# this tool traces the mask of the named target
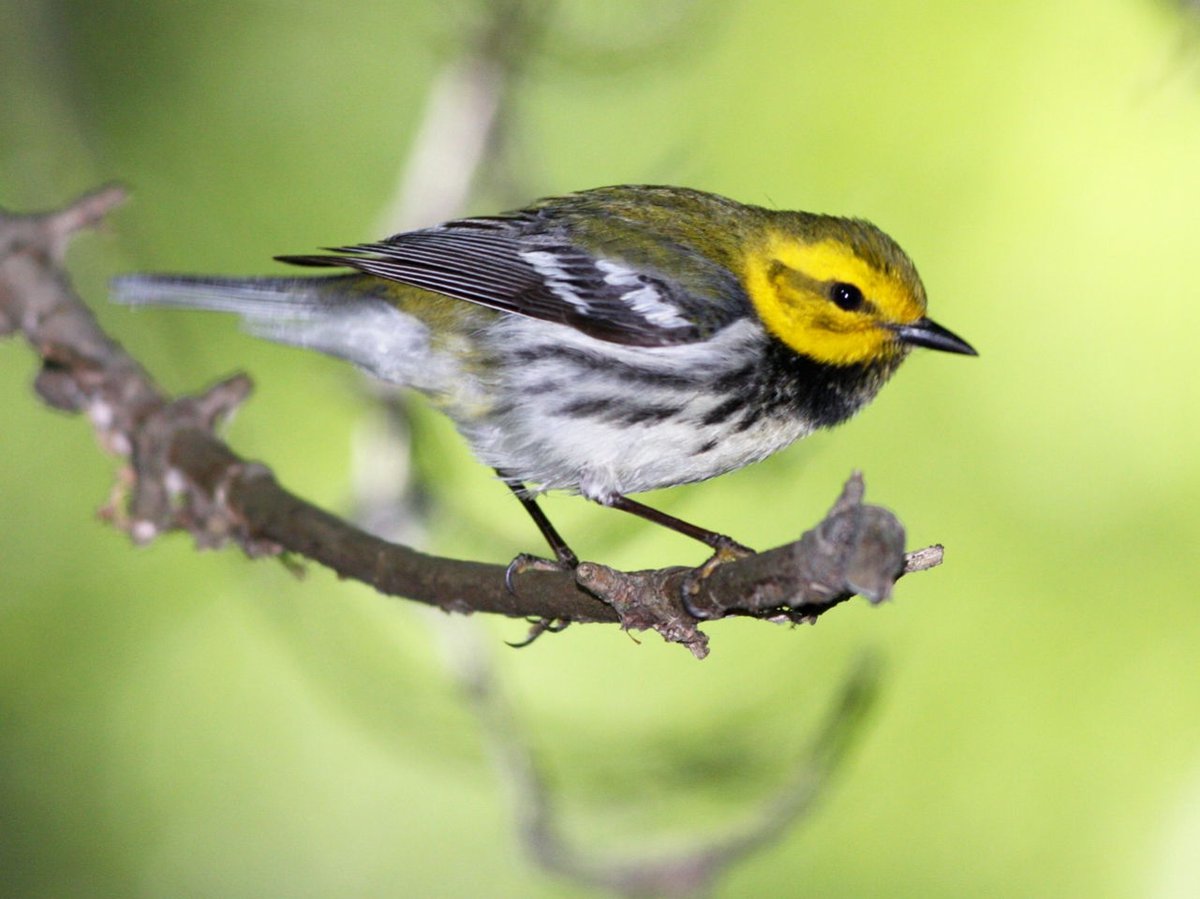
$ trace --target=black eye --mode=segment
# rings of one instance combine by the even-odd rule
[[[856,311],[862,309],[865,304],[865,299],[860,289],[855,285],[844,282],[834,282],[830,288],[830,299],[840,308],[846,311]]]

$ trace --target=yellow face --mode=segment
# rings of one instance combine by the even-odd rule
[[[903,265],[872,265],[847,242],[833,235],[808,242],[786,234],[772,233],[760,248],[749,256],[744,276],[746,288],[766,329],[793,349],[817,361],[835,365],[852,365],[888,359],[905,351],[893,328],[921,320],[926,306],[924,290],[910,262],[903,256]]]

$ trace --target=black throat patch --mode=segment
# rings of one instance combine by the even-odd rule
[[[798,416],[817,428],[831,427],[846,421],[871,401],[902,360],[903,355],[879,362],[841,366],[821,363],[799,354],[774,337],[768,337],[760,361],[723,376],[716,388],[737,391],[740,416],[736,426],[740,431],[748,428],[762,417]]]

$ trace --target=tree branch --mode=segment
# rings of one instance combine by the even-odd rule
[[[81,229],[96,224],[126,196],[121,188],[110,185],[57,212],[22,216],[0,211],[0,334],[21,332],[43,361],[34,390],[51,407],[88,415],[105,450],[129,460],[106,516],[140,544],[170,530],[185,530],[204,548],[235,542],[250,556],[296,553],[392,596],[400,596],[459,613],[484,612],[562,622],[620,622],[625,629],[654,629],[670,641],[683,643],[699,658],[707,654],[707,637],[697,627],[702,620],[738,615],[788,622],[810,621],[856,593],[881,602],[901,574],[941,563],[940,546],[905,557],[903,528],[890,511],[862,504],[862,478],[855,474],[826,518],[798,541],[746,559],[698,569],[672,568],[628,573],[586,562],[575,573],[531,571],[521,575],[516,595],[505,589],[503,566],[434,557],[378,539],[287,492],[264,465],[243,460],[215,435],[214,428],[250,395],[251,380],[239,374],[196,396],[169,399],[135,360],[104,333],[72,287],[61,265],[69,239]]]

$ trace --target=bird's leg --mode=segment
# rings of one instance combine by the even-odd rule
[[[529,497],[524,484],[507,476],[498,469],[497,472],[524,507],[550,546],[560,567],[564,569],[571,569],[578,566],[578,559],[533,498]]]
[[[722,563],[753,555],[754,551],[725,535],[705,529],[630,499],[622,494],[614,494],[601,501],[604,505],[633,514],[702,542],[714,550],[714,555],[704,567],[708,570]]]
[[[700,582],[704,581],[721,565],[755,554],[755,551],[722,534],[702,528],[618,494],[615,494],[603,501],[605,505],[628,512],[673,530],[704,543],[714,550],[713,555],[700,566],[688,575],[683,588],[684,605],[695,618],[709,617],[692,606],[691,598],[698,591]]]
[[[537,569],[544,570],[572,570],[579,565],[578,559],[533,498],[529,496],[524,485],[497,468],[496,472],[513,492],[535,523],[556,556],[554,561],[523,553],[515,557],[509,565],[505,573],[505,586],[510,592],[515,593],[513,580],[516,575],[524,571]]]

